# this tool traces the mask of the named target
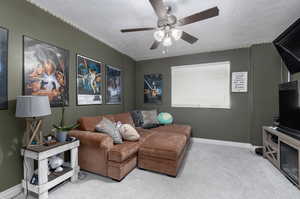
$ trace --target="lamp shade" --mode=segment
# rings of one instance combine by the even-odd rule
[[[17,98],[16,113],[16,117],[23,118],[43,117],[46,116],[51,115],[50,103],[49,102],[48,96],[18,96]]]

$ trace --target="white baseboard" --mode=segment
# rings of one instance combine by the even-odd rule
[[[254,150],[255,146],[251,145],[253,144],[247,143],[235,142],[229,141],[225,141],[209,139],[199,138],[192,138],[193,142],[196,143],[202,143],[211,144],[227,146],[237,147],[241,148],[245,148],[251,150],[251,151]]]
[[[22,192],[22,188],[21,184],[17,184],[19,185],[16,185],[2,192],[0,192],[0,199],[9,199],[16,196]]]

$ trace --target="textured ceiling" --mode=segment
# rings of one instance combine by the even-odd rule
[[[182,27],[183,30],[199,38],[197,44],[191,45],[181,40],[176,42],[173,46],[169,48],[167,54],[162,53],[162,45],[156,50],[149,49],[153,41],[153,31],[130,33],[122,34],[119,29],[141,27],[156,27],[157,19],[151,6],[148,0],[40,0],[27,0],[33,3],[101,41],[136,60],[141,60],[174,56],[229,49],[244,47],[257,43],[268,42],[272,41],[293,22],[300,17],[300,0],[165,0],[166,3],[173,5],[174,14],[179,18],[216,6],[220,8],[220,15],[217,17]]]

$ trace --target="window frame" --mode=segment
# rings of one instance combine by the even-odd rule
[[[232,108],[231,99],[231,62],[229,61],[223,61],[219,62],[212,62],[196,64],[187,65],[175,66],[171,66],[171,107],[174,108],[192,108],[211,109],[223,109],[228,110]],[[173,92],[174,94],[173,87],[173,80],[174,82],[173,73],[173,69],[177,69],[189,67],[193,67],[197,68],[203,66],[209,67],[210,66],[220,65],[222,64],[228,64],[229,68],[228,69],[228,83],[227,81],[228,87],[228,92],[229,102],[227,106],[227,104],[221,105],[213,105],[207,106],[209,105],[193,104],[195,105],[187,104],[173,104]]]

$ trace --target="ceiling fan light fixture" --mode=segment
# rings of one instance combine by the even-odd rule
[[[163,40],[165,36],[165,32],[162,30],[158,30],[154,32],[154,36],[155,40],[157,40],[159,42],[163,41]]]
[[[172,40],[170,36],[168,36],[164,38],[163,42],[163,46],[168,47],[172,45]]]
[[[171,30],[171,34],[175,41],[176,40],[177,41],[178,40],[182,37],[183,31],[179,29],[174,28],[174,29]]]

